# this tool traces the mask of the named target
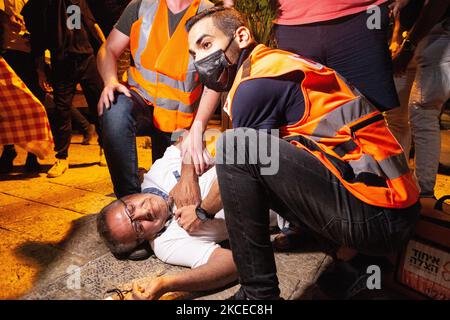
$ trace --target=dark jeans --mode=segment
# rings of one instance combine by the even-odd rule
[[[316,158],[307,152],[277,137],[260,132],[257,141],[242,143],[238,146],[226,147],[238,131],[245,133],[254,129],[240,129],[226,131],[217,142],[217,153],[223,152],[227,162],[217,159],[217,173],[233,257],[238,269],[240,283],[247,297],[251,299],[271,299],[280,296],[273,251],[269,235],[269,208],[274,210],[295,225],[305,225],[314,232],[330,240],[339,246],[346,246],[371,255],[383,255],[393,252],[401,247],[412,234],[420,209],[418,204],[406,209],[390,209],[369,205],[354,197],[329,170]],[[251,147],[261,147],[261,140],[268,145],[279,142],[279,156],[275,155],[279,162],[279,171],[272,175],[262,175],[260,170],[265,167],[259,157],[250,152]],[[237,153],[238,164],[230,164],[232,155]]]
[[[116,97],[116,101],[112,105],[110,109],[105,109],[101,119],[105,154],[115,193],[118,198],[128,195],[141,192],[141,188],[138,175],[138,163],[136,143],[136,136],[150,136],[152,141],[152,160],[153,162],[162,157],[167,147],[171,145],[171,133],[166,133],[159,130],[153,125],[153,108],[145,103],[145,101],[137,94],[132,92],[133,97],[131,98],[121,94]]]
[[[380,5],[380,25],[373,29],[368,29],[368,23],[373,21],[373,12],[363,12],[328,21],[302,25],[275,25],[275,35],[279,49],[285,50],[297,53],[334,69],[359,90],[378,108],[383,111],[396,107],[400,105],[393,79],[391,56],[388,47],[389,20],[387,5]]]
[[[71,107],[77,84],[80,83],[88,105],[99,139],[98,144],[102,146],[100,127],[98,121],[97,105],[103,88],[103,83],[97,69],[95,55],[80,55],[71,55],[60,61],[52,61],[52,69],[55,110],[53,132],[55,143],[56,158],[65,159],[68,157],[68,150],[70,145],[72,128],[71,121]]]

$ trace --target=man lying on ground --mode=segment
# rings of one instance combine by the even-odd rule
[[[129,195],[115,201],[103,208],[97,217],[97,224],[98,232],[114,255],[119,258],[127,254],[146,241],[150,243],[156,257],[166,263],[188,267],[192,269],[174,275],[157,277],[148,282],[143,291],[138,290],[136,283],[133,288],[133,297],[137,299],[157,299],[166,292],[181,291],[204,291],[220,288],[236,280],[237,276],[236,268],[230,250],[220,247],[217,243],[224,241],[228,238],[215,170],[214,166],[198,178],[202,201],[199,206],[186,206],[177,210],[172,209],[172,202],[168,194],[180,178],[181,162],[179,146],[170,146],[166,151],[162,159],[156,161],[145,175],[142,185],[142,193]],[[182,211],[184,218],[177,219]],[[186,211],[192,211],[191,215]]]

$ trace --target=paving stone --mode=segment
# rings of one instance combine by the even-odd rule
[[[73,221],[70,236],[67,236],[63,241],[56,244],[55,246],[63,250],[83,257],[89,260],[92,260],[101,256],[109,252],[109,250],[103,243],[96,230],[96,215],[88,215]]]
[[[0,290],[0,299],[14,299],[24,294],[40,283],[45,283],[50,281],[65,273],[68,266],[75,264],[82,265],[87,261],[75,255],[68,255],[62,251],[46,243],[38,242],[32,240],[21,234],[0,228],[0,255],[2,259],[0,266],[0,282],[2,286],[2,290]]]
[[[34,204],[33,209],[28,212],[18,213],[18,217],[22,214],[23,219],[18,219],[17,221],[5,224],[3,226],[9,229],[25,235],[31,239],[52,244],[56,244],[64,241],[71,235],[73,222],[83,216],[77,213],[58,208],[51,207],[43,205]]]
[[[281,295],[285,300],[294,299],[306,299],[310,297],[310,293],[305,297],[308,288],[313,285],[319,270],[322,270],[324,264],[328,264],[332,262],[332,258],[323,253],[318,252],[316,253],[276,253],[275,255],[277,268],[277,273]],[[212,293],[196,298],[199,300],[223,300],[233,295],[239,288],[239,284],[218,292]]]

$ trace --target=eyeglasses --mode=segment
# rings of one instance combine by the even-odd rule
[[[130,220],[130,222],[138,240],[142,240],[144,237],[144,229],[141,222],[139,220],[135,220],[133,219],[134,213],[134,209],[130,210],[128,205],[127,204],[123,199],[119,198],[118,200],[124,205],[124,210],[126,214]]]
[[[125,300],[125,294],[133,292],[132,291],[132,289],[128,290],[123,290],[116,288],[106,291],[107,294],[112,293],[118,294],[119,300]]]

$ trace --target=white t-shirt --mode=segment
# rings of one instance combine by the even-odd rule
[[[220,246],[217,243],[228,239],[223,209],[216,214],[214,219],[203,223],[200,229],[195,233],[190,235],[173,219],[169,223],[164,232],[158,237],[150,242],[155,255],[161,260],[166,263],[194,268],[206,263],[214,250]],[[181,161],[180,150],[174,146],[170,146],[165,152],[163,157],[155,162],[152,166],[149,172],[144,175],[144,180],[141,187],[144,192],[146,190],[166,197],[176,184],[179,178],[181,170]],[[215,166],[199,177],[199,183],[202,200],[206,197],[216,177]]]

